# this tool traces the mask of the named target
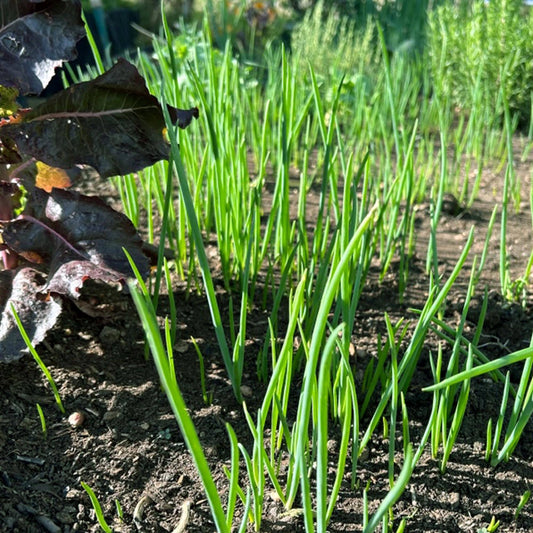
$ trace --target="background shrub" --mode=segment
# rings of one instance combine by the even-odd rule
[[[533,89],[533,11],[523,5],[521,0],[494,0],[489,3],[478,0],[469,2],[443,4],[429,14],[429,28],[428,39],[431,70],[436,94],[443,99],[450,99],[450,103],[468,111],[475,106],[496,106],[497,113],[502,113],[502,87],[512,112],[519,114],[520,123],[527,123],[531,116],[531,96]]]
[[[300,62],[308,60],[318,77],[345,73],[349,79],[357,71],[365,70],[371,65],[375,58],[376,52],[375,42],[376,38],[375,25],[369,22],[365,27],[352,18],[342,14],[332,6],[325,7],[324,2],[320,0],[313,9],[307,11],[303,19],[294,29],[291,36],[291,47],[293,54]]]

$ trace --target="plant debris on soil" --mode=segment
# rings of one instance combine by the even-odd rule
[[[144,531],[148,532],[187,531],[192,533],[214,531],[208,504],[194,466],[144,343],[144,335],[132,302],[124,294],[114,303],[101,296],[105,312],[91,319],[71,303],[38,351],[56,382],[66,413],[60,412],[44,375],[30,356],[0,368],[0,530],[18,533],[92,531],[100,530],[91,502],[80,482],[86,483],[98,497],[106,520],[116,532]],[[499,413],[503,385],[483,376],[472,381],[469,406],[445,473],[426,448],[405,492],[394,508],[394,524],[407,517],[407,531],[483,531],[494,518],[500,521],[499,532],[533,532],[533,507],[529,504],[515,517],[521,496],[533,486],[533,434],[528,427],[510,460],[492,468],[484,459],[487,421]],[[179,332],[174,354],[178,381],[222,496],[228,484],[222,467],[230,462],[230,446],[224,424],[230,423],[245,447],[252,442],[242,408],[236,401],[219,352],[205,297],[188,291],[186,281],[174,279]],[[410,268],[407,289],[401,302],[393,268],[380,284],[377,272],[366,281],[353,334],[354,364],[361,376],[369,360],[377,355],[377,334],[386,334],[384,315],[386,311],[394,323],[404,316],[413,327],[417,317],[411,310],[424,307],[428,282],[425,272],[425,258],[430,228],[427,206],[419,205],[417,215],[417,249]],[[481,284],[490,287],[488,313],[480,343],[486,356],[497,357],[529,345],[533,329],[532,302],[530,297],[521,305],[504,301],[499,294],[497,227]],[[373,512],[388,491],[388,441],[377,431],[358,462],[355,481],[346,476],[328,532],[362,531],[363,491],[368,486],[369,511]],[[481,251],[494,202],[493,191],[501,187],[502,177],[486,171],[479,198],[469,210],[444,210],[438,232],[439,264],[445,279],[455,264],[471,226],[476,225],[476,239],[472,255]],[[430,335],[406,399],[412,439],[416,446],[426,426],[431,406],[431,395],[420,390],[432,382],[428,353],[437,353],[439,339]],[[268,312],[258,304],[251,311],[243,394],[251,413],[260,404],[265,386],[256,377],[255,360],[268,328]],[[296,510],[286,512],[273,492],[267,494],[261,532],[304,532],[303,520]],[[532,246],[531,224],[526,213],[509,217],[507,235],[513,264],[523,268]],[[452,327],[459,323],[469,273],[467,267],[448,297],[444,320]],[[205,361],[207,388],[212,404],[203,403],[198,360],[191,337],[200,345]],[[213,262],[213,273],[223,316],[229,316],[229,297]],[[472,303],[465,332],[476,326],[482,294],[477,294]],[[524,190],[529,190],[531,157],[516,168],[523,178]],[[335,465],[336,440],[333,426],[330,451],[331,465]],[[44,437],[36,405],[40,404],[47,424]],[[159,314],[165,317],[167,300],[161,295]]]

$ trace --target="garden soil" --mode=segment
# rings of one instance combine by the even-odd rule
[[[97,495],[108,523],[118,532],[214,532],[209,506],[192,461],[144,345],[143,333],[132,303],[126,295],[113,300],[105,292],[93,297],[101,299],[100,316],[90,317],[69,303],[59,324],[38,349],[54,378],[67,413],[59,412],[48,383],[30,355],[0,368],[0,531],[26,533],[100,531],[93,507],[80,482],[86,483]],[[503,386],[481,376],[473,380],[467,412],[445,472],[439,471],[439,457],[433,459],[427,447],[404,494],[394,508],[394,527],[405,517],[408,532],[486,532],[492,519],[501,522],[497,532],[533,532],[533,503],[529,503],[515,516],[522,495],[533,488],[533,434],[529,425],[511,459],[492,468],[484,459],[487,420],[497,417]],[[223,500],[227,485],[223,468],[231,463],[226,424],[232,425],[240,441],[250,450],[250,433],[240,405],[235,399],[217,345],[206,300],[201,294],[187,291],[186,282],[175,279],[174,287],[179,327],[174,359],[180,386]],[[425,273],[425,257],[429,236],[429,204],[415,205],[417,242],[403,300],[399,299],[397,264],[379,281],[377,265],[373,267],[360,302],[352,338],[354,363],[358,380],[369,361],[377,355],[378,335],[385,336],[385,312],[394,323],[404,317],[408,328],[403,344],[408,342],[417,318],[412,310],[424,307],[429,282]],[[522,304],[505,302],[499,294],[499,227],[497,221],[480,287],[488,286],[488,314],[480,343],[487,356],[494,358],[528,346],[533,329],[532,300],[530,293]],[[349,466],[328,532],[362,531],[364,490],[367,486],[371,513],[388,492],[388,442],[380,425],[359,460],[354,480]],[[448,198],[438,229],[439,268],[445,279],[450,273],[473,225],[476,229],[473,254],[481,254],[492,209],[502,192],[503,172],[484,171],[479,198],[466,211]],[[420,389],[432,383],[428,353],[437,354],[439,339],[430,335],[426,341],[420,363],[406,396],[412,441],[417,445],[427,424],[432,396]],[[266,385],[257,379],[255,361],[268,327],[268,314],[257,301],[249,315],[243,395],[251,413],[261,404]],[[531,220],[527,201],[518,214],[510,214],[508,232],[509,256],[513,280],[521,276],[532,248]],[[294,532],[305,531],[298,509],[287,512],[269,487],[266,494],[261,532]],[[463,307],[469,273],[468,265],[448,297],[444,319],[452,327],[458,324]],[[213,241],[208,244],[222,317],[228,317],[230,302],[222,283]],[[117,207],[116,194],[108,182],[86,181],[84,190],[105,197]],[[205,359],[206,387],[211,403],[203,402],[198,359],[191,338],[196,339]],[[465,335],[472,336],[479,314],[483,294],[477,294],[470,305]],[[532,155],[517,164],[525,199],[529,196]],[[331,472],[335,466],[338,446],[335,426],[329,444]],[[36,404],[42,406],[48,433],[44,439]],[[161,296],[160,317],[168,314],[168,296]],[[396,454],[397,473],[402,463],[402,453]],[[312,191],[309,205],[317,204]],[[515,383],[520,372],[510,373]],[[366,414],[361,423],[363,429],[368,421]],[[307,221],[312,229],[313,212]],[[402,449],[400,436],[396,448]]]

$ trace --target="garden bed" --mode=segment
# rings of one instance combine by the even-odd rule
[[[101,318],[90,319],[72,305],[39,350],[58,386],[67,415],[60,414],[46,380],[30,356],[1,368],[0,385],[2,389],[0,420],[0,521],[3,530],[28,533],[46,531],[99,531],[99,527],[89,498],[79,483],[87,483],[96,493],[108,522],[117,531],[174,531],[191,503],[185,531],[198,532],[215,530],[203,488],[160,384],[153,362],[145,353],[143,332],[132,303],[126,296],[118,309],[110,306]],[[533,510],[529,504],[514,518],[520,499],[533,483],[532,430],[526,430],[512,458],[493,469],[484,459],[487,420],[497,417],[503,386],[485,376],[472,380],[469,407],[444,475],[427,448],[417,465],[406,491],[394,509],[395,524],[406,517],[409,532],[446,531],[485,531],[494,516],[501,524],[498,531],[528,532],[533,530]],[[230,446],[224,424],[230,423],[245,447],[253,443],[240,405],[236,401],[221,358],[205,297],[187,291],[185,281],[174,279],[179,331],[175,354],[178,381],[222,496],[228,485],[222,467],[230,462]],[[416,316],[410,309],[421,309],[425,303],[428,282],[424,262],[430,228],[426,205],[416,205],[417,245],[403,302],[399,301],[394,265],[381,284],[378,279],[379,269],[372,269],[358,308],[352,339],[358,380],[370,358],[376,356],[377,334],[385,334],[384,312],[388,313],[393,323],[403,317],[415,324]],[[328,531],[362,531],[363,490],[367,485],[371,512],[388,492],[388,440],[380,438],[378,430],[360,459],[353,491],[348,468]],[[490,302],[480,345],[489,357],[498,357],[529,345],[533,324],[530,299],[524,307],[503,301],[498,294],[499,280],[497,243],[491,248],[481,283],[488,286]],[[443,212],[438,234],[439,267],[446,278],[457,260],[471,226],[476,225],[475,253],[480,252],[493,205],[494,191],[501,187],[502,176],[485,172],[479,196],[471,208],[460,213]],[[438,338],[427,337],[422,357],[406,397],[412,442],[418,443],[431,410],[431,395],[420,390],[433,382],[427,352],[437,352]],[[268,314],[256,302],[249,317],[246,350],[251,355],[244,376],[244,396],[251,413],[260,405],[266,384],[257,381],[254,362],[268,327]],[[262,532],[304,532],[303,519],[297,512],[286,512],[271,490],[265,499]],[[507,231],[511,254],[530,255],[531,234],[529,218],[511,214]],[[451,326],[458,323],[464,300],[468,271],[467,267],[449,295],[444,319]],[[198,359],[190,338],[195,338],[204,356],[210,406],[203,402]],[[213,273],[222,315],[228,316],[229,301],[214,260]],[[477,295],[471,306],[466,333],[476,325],[481,299]],[[529,183],[530,158],[516,167],[526,190]],[[88,191],[112,198],[113,192],[105,182],[97,186],[93,180]],[[78,410],[86,417],[79,427],[72,428],[67,417]],[[47,438],[43,438],[36,403],[41,404],[47,423]],[[331,466],[335,464],[338,441],[333,437],[329,442]],[[160,316],[168,312],[168,299],[161,295]],[[140,522],[132,518],[139,503],[144,504]],[[120,506],[124,518],[118,519],[116,501]]]

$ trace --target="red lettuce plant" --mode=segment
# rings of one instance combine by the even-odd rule
[[[94,282],[119,286],[132,274],[123,249],[128,250],[142,275],[148,276],[149,262],[143,251],[143,243],[128,218],[107,206],[101,199],[65,189],[70,185],[66,170],[79,165],[90,165],[103,177],[131,173],[168,157],[168,145],[164,137],[165,120],[158,100],[148,92],[144,80],[133,65],[122,58],[108,71],[91,81],[75,84],[32,109],[20,109],[15,101],[19,95],[38,94],[46,87],[58,66],[76,56],[76,42],[85,35],[79,0],[0,0],[0,246],[3,268],[0,272],[0,363],[20,359],[25,349],[10,308],[15,308],[34,344],[40,343],[59,318],[64,297],[78,301],[85,287]],[[184,129],[199,114],[197,109],[182,110],[168,107],[170,117]]]

